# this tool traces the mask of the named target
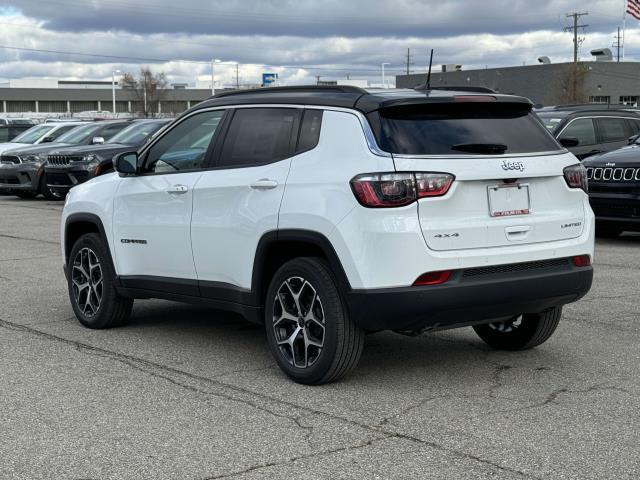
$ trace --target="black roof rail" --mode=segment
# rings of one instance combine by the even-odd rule
[[[477,86],[431,86],[429,90],[454,91],[464,92],[481,93],[498,93],[495,91],[487,87]],[[422,84],[414,88],[414,90],[426,90],[426,84]]]
[[[639,108],[632,105],[618,104],[611,104],[577,103],[575,104],[571,104],[559,105],[548,107],[551,110],[571,110],[575,111],[590,110],[636,110]]]
[[[369,93],[367,91],[361,88],[353,86],[328,86],[302,85],[300,86],[266,87],[262,88],[237,90],[219,93],[217,93],[209,98],[212,99],[220,98],[238,95],[262,94],[273,93],[323,93],[321,92],[334,93],[365,94]]]

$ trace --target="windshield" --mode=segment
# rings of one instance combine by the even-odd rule
[[[555,131],[566,115],[560,114],[557,112],[541,112],[537,114],[543,124],[550,132],[555,133]]]
[[[34,143],[43,137],[50,131],[55,127],[51,125],[38,125],[40,126],[35,126],[24,132],[13,139],[10,143],[19,143],[32,144]]]
[[[147,140],[147,138],[161,128],[167,122],[138,122],[140,123],[135,123],[129,126],[114,136],[108,143],[116,143],[130,145],[137,145],[141,144]]]
[[[34,122],[30,121],[32,120],[24,119],[7,119],[8,123],[12,125],[34,125]]]
[[[98,130],[102,126],[99,124],[87,124],[74,128],[57,139],[57,142],[61,143],[76,144],[81,144],[89,139],[93,138],[93,133]]]
[[[554,138],[544,129],[537,118],[528,109],[509,105],[478,103],[453,105],[447,104],[426,108],[419,106],[389,108],[379,111],[377,116],[370,116],[379,144],[383,150],[393,153],[409,155],[444,155],[477,154],[494,155],[544,152],[561,150],[561,148]]]

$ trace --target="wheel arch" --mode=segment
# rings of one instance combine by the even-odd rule
[[[65,222],[64,249],[64,257],[65,265],[67,264],[69,255],[76,241],[83,235],[89,233],[96,233],[100,235],[105,243],[108,252],[111,256],[111,250],[104,226],[101,220],[97,215],[88,213],[76,213],[68,216]],[[112,264],[114,259],[111,258]]]
[[[266,233],[262,236],[257,247],[253,267],[251,289],[257,305],[263,305],[264,298],[271,279],[279,267],[287,261],[304,256],[316,256],[324,258],[329,264],[341,291],[350,291],[351,287],[348,278],[336,252],[329,239],[319,232],[297,229],[285,229]]]

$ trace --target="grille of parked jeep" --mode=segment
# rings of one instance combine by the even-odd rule
[[[570,259],[566,258],[561,258],[559,259],[554,259],[512,264],[500,265],[474,268],[465,270],[463,274],[464,278],[492,275],[507,273],[554,269],[558,269],[569,266]]]
[[[608,181],[621,182],[640,181],[640,168],[602,167],[587,167],[587,179],[595,181]]]
[[[80,155],[48,155],[47,160],[48,164],[56,166],[62,166],[69,165],[73,161],[81,161],[84,157]]]
[[[17,164],[21,163],[20,157],[16,155],[2,155],[0,158],[0,163],[5,164]]]

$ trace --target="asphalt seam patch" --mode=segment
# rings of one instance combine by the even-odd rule
[[[407,434],[384,429],[379,426],[373,426],[306,406],[301,406],[289,401],[276,398],[257,392],[209,378],[197,375],[151,361],[136,357],[108,350],[41,331],[31,327],[0,319],[0,327],[11,330],[24,332],[69,345],[84,353],[92,354],[116,361],[155,377],[163,379],[185,389],[198,393],[222,398],[249,406],[279,418],[286,419],[303,428],[299,422],[299,418],[275,412],[263,405],[258,404],[255,400],[259,399],[283,407],[292,408],[355,426],[374,434],[379,435],[384,439],[403,439],[461,458],[474,461],[501,471],[518,475],[524,478],[542,480],[540,477],[495,462],[464,451],[448,447],[440,444]],[[210,384],[238,395],[253,397],[253,399],[239,398],[228,393],[206,391],[169,377],[167,373]],[[261,464],[253,467],[253,470],[270,466]],[[238,475],[247,472],[227,473],[226,476]],[[153,371],[153,369],[163,371],[165,375]]]

